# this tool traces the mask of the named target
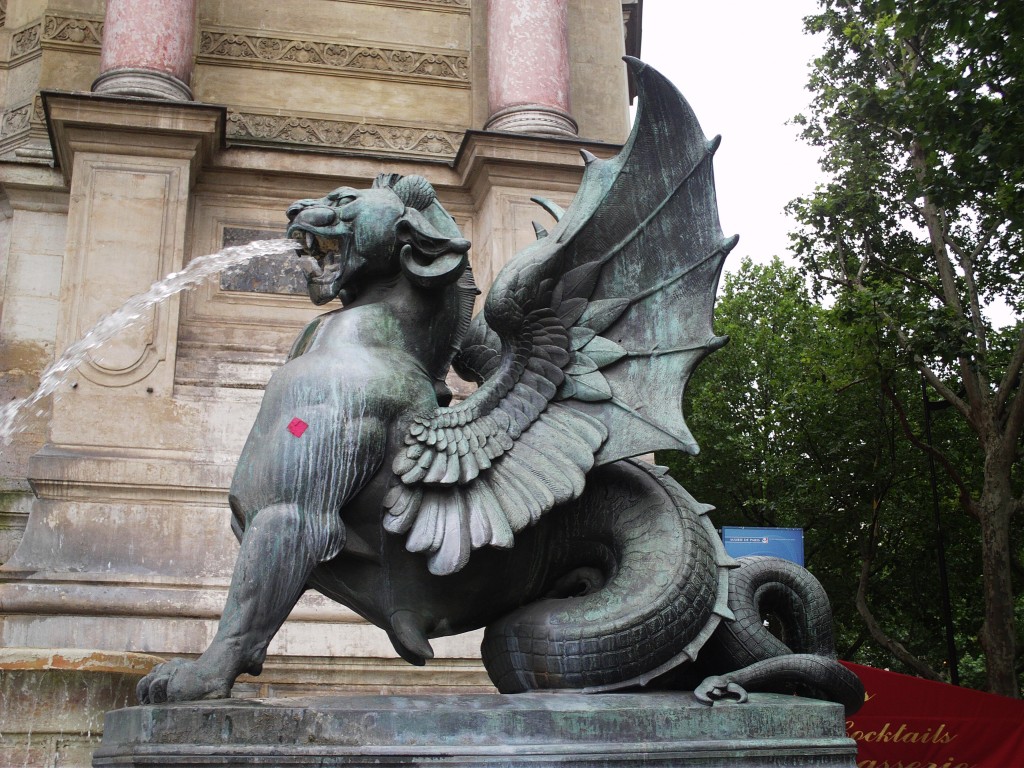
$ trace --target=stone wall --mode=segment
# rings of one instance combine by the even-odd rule
[[[533,236],[530,220],[547,216],[528,200],[537,193],[567,206],[583,173],[578,148],[611,155],[627,133],[627,104],[621,3],[568,0],[567,11],[572,115],[580,138],[489,132],[487,10],[484,0],[199,0],[195,11],[190,101],[129,98],[112,91],[90,92],[100,73],[107,9],[101,0],[8,0],[0,41],[0,404],[31,392],[47,364],[102,315],[168,272],[223,246],[281,234],[284,208],[294,199],[319,196],[340,184],[365,185],[382,170],[426,175],[474,245],[471,254],[478,281],[486,286],[503,263]],[[0,646],[137,652],[163,656],[199,654],[214,632],[237,547],[229,529],[226,493],[233,467],[271,371],[281,363],[294,335],[318,310],[296,289],[285,264],[263,262],[220,278],[155,308],[143,324],[89,357],[0,454]],[[235,695],[341,690],[390,691],[488,689],[474,635],[436,641],[438,660],[420,670],[397,660],[383,632],[317,595],[306,595],[274,642],[263,676],[240,681]]]

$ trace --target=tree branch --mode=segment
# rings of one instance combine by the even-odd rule
[[[968,296],[971,312],[971,325],[981,353],[987,355],[987,330],[984,323],[980,303],[980,298],[974,275],[974,267],[976,260],[987,246],[992,236],[996,231],[999,225],[992,225],[982,236],[970,254],[966,253],[955,241],[944,226],[943,234],[946,244],[957,254],[968,290]],[[988,376],[984,373],[982,383],[983,389],[988,390]]]
[[[1011,462],[1024,426],[1024,397],[1019,390],[1010,405],[1001,439],[1003,449],[1009,452]]]
[[[888,312],[878,308],[879,313],[897,336],[902,347],[913,354],[913,358],[918,370],[926,379],[930,386],[945,400],[958,410],[976,433],[981,428],[976,422],[971,407],[939,378],[937,374],[926,364],[921,356],[912,352],[913,347],[909,338]]]
[[[899,420],[904,434],[914,447],[931,456],[941,464],[947,475],[956,486],[960,495],[960,503],[963,509],[976,518],[978,513],[968,487],[960,474],[944,454],[920,439],[913,431],[901,402],[889,384],[884,379],[881,384],[882,390],[886,397],[890,401]]]
[[[1024,328],[1022,328],[1013,354],[1009,365],[1003,376],[996,394],[995,407],[995,413],[998,418],[1002,413],[1010,396],[1020,389],[1020,379],[1022,368],[1024,364]]]
[[[925,193],[921,213],[924,218],[941,284],[946,303],[962,315],[963,309],[957,289],[954,269],[945,247],[945,229],[938,211]],[[911,163],[918,182],[924,189],[926,179],[926,163],[923,150],[919,142],[915,140],[910,145]]]
[[[873,504],[873,513],[867,546],[862,554],[862,560],[855,601],[857,610],[872,638],[896,658],[923,677],[937,681],[943,680],[932,668],[913,655],[899,642],[889,637],[881,627],[867,603],[867,590],[871,572],[871,567],[877,545],[877,534],[879,522],[879,504]]]
[[[882,259],[872,259],[883,269],[890,271],[902,277],[908,281],[922,288],[931,295],[940,300],[945,300],[942,292],[933,285],[913,274],[907,271],[893,265]]]

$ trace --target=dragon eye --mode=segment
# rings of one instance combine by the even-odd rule
[[[344,205],[351,202],[356,199],[354,194],[341,190],[335,190],[327,195],[326,199],[329,202],[336,205]]]

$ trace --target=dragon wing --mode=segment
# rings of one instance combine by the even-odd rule
[[[712,309],[722,263],[738,238],[724,238],[719,224],[711,161],[719,140],[707,141],[688,103],[662,75],[636,59],[626,59],[638,82],[640,105],[631,135],[619,155],[606,162],[584,153],[588,168],[572,205],[549,234],[519,252],[497,277],[481,315],[474,320],[455,365],[459,373],[481,385],[466,401],[414,420],[392,468],[399,479],[385,499],[385,529],[408,534],[407,549],[427,553],[431,573],[448,575],[464,567],[472,550],[482,546],[511,547],[518,532],[555,506],[579,496],[592,466],[656,450],[676,449],[694,453],[699,449],[683,419],[681,402],[686,381],[698,363],[727,339],[713,336]]]

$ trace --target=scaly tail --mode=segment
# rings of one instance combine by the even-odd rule
[[[589,474],[584,496],[553,513],[553,557],[558,565],[546,598],[519,609],[487,626],[482,648],[484,663],[493,682],[503,694],[538,689],[573,689],[596,692],[641,685],[695,657],[723,617],[733,618],[726,605],[729,567],[735,564],[726,554],[706,512],[712,508],[697,502],[660,468],[628,460],[603,466]]]
[[[855,712],[864,702],[864,688],[857,676],[837,662],[833,639],[831,608],[826,594],[820,583],[805,569],[789,561],[768,557],[739,558],[740,567],[729,573],[729,605],[736,619],[720,623],[708,646],[711,665],[725,671],[707,678],[696,690],[698,698],[705,701],[728,697],[745,699],[745,691],[799,693],[843,704],[848,714]],[[763,625],[763,615],[774,616],[781,625],[781,641]]]

